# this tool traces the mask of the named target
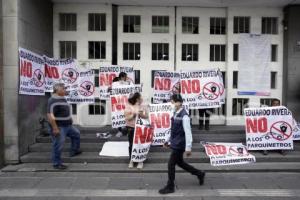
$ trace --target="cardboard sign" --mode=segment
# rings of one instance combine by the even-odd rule
[[[109,100],[110,98],[109,88],[111,88],[113,79],[116,77],[118,77],[120,72],[124,72],[127,73],[128,81],[134,83],[134,72],[133,67],[118,66],[114,65],[116,66],[106,66],[100,67],[99,74],[99,83],[100,95],[100,99],[105,100]]]
[[[234,165],[245,164],[257,162],[254,156],[250,154],[249,153],[246,147],[241,143],[204,143],[203,145],[205,148],[206,153],[210,158],[210,162],[212,166]]]
[[[116,87],[112,88],[110,97],[111,105],[111,114],[112,124],[112,128],[116,128],[123,127],[126,125],[124,112],[126,104],[127,104],[129,95],[134,93],[137,92],[142,92],[142,86],[140,85],[121,85]]]
[[[293,140],[300,140],[300,123],[295,120],[293,120]]]
[[[154,77],[154,84],[153,99],[153,103],[163,103],[163,101],[169,101],[171,96],[171,95],[180,93],[180,74],[175,72],[157,71],[156,70]]]
[[[220,85],[219,87],[220,79],[219,74],[217,70],[204,70],[200,71],[183,71],[180,73],[181,77],[180,86],[181,84],[181,93],[183,100],[183,104],[186,109],[197,109],[212,108],[216,108],[221,106],[221,102]]]
[[[20,79],[19,94],[32,95],[45,95],[45,76],[44,61],[43,57],[28,50],[21,48],[19,48],[19,63]]]
[[[154,130],[154,133],[152,145],[162,145],[169,141],[170,136],[171,132],[171,118],[173,114],[172,105],[171,103],[167,103],[163,104],[150,104],[149,109],[149,118],[151,126]]]
[[[134,162],[142,162],[146,160],[150,149],[153,138],[153,129],[152,129],[148,120],[140,119],[142,118],[137,118],[135,126],[134,138],[133,142],[131,160]]]
[[[293,149],[293,121],[292,114],[286,107],[282,106],[276,107],[249,108],[244,109],[245,120],[246,134],[247,148],[250,150],[260,150]]]

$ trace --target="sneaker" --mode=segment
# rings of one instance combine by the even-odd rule
[[[56,169],[60,170],[64,170],[68,168],[66,165],[61,164],[59,165],[53,165],[53,168]]]
[[[71,154],[70,152],[70,157],[73,157],[81,154],[83,152],[81,150],[77,150],[74,154],[73,151]]]
[[[115,136],[117,137],[121,137],[123,134],[123,133],[119,131]]]
[[[268,155],[268,151],[267,150],[263,150],[263,155]]]
[[[175,191],[174,186],[172,186],[166,185],[166,186],[158,191],[160,194],[165,194],[174,193]]]
[[[200,174],[199,176],[198,174],[199,184],[199,185],[203,185],[204,183],[205,176],[205,172],[202,171]]]
[[[134,166],[134,165],[133,161],[130,161],[128,167],[129,168],[133,168]]]
[[[137,169],[143,169],[143,162],[139,162],[137,166]]]

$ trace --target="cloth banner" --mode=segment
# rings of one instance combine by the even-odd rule
[[[116,128],[123,127],[126,125],[124,112],[126,104],[127,104],[129,95],[136,92],[142,92],[142,86],[143,85],[140,84],[136,85],[120,85],[116,87],[112,88],[110,97],[111,105],[111,112],[112,128]]]
[[[69,104],[70,103],[84,103],[91,104],[95,103],[95,85],[94,81],[95,79],[93,70],[80,70],[78,73],[78,79],[77,84],[72,85],[72,90],[68,91],[68,94],[66,98]]]
[[[19,48],[19,65],[20,77],[19,94],[32,95],[45,95],[45,74],[44,61],[43,57],[28,50],[21,48]]]
[[[160,71],[156,71],[154,75],[154,84],[153,99],[153,103],[162,103],[165,101],[169,101],[171,96],[171,95],[180,93],[180,73],[172,72]]]
[[[199,71],[181,71],[180,75],[181,77],[180,86],[181,84],[181,93],[183,100],[183,104],[186,109],[197,109],[212,108],[216,108],[221,106],[220,89],[220,79],[219,75],[218,70],[203,70]]]
[[[220,104],[225,104],[226,93],[224,84],[224,78],[221,71],[219,70],[218,69],[219,81],[220,97]]]
[[[118,157],[127,157],[129,156],[128,149],[129,145],[128,141],[124,142],[105,142],[102,148],[100,154],[99,152],[99,156],[103,156]]]
[[[256,162],[255,156],[254,156],[248,152],[247,148],[241,143],[204,143],[203,145],[205,148],[206,153],[209,158],[210,158],[210,162],[212,166],[235,165],[252,163]]]
[[[150,125],[149,121],[144,119],[138,118],[137,118],[135,126],[135,130],[134,135],[132,150],[131,161],[136,162],[142,162],[146,160],[150,149],[153,138],[153,130]]]
[[[149,107],[149,118],[151,126],[154,130],[153,142],[152,143],[153,146],[158,145],[162,145],[168,141],[169,141],[170,136],[171,132],[171,118],[173,114],[172,105],[171,103],[165,103],[163,104],[150,104]]]
[[[293,140],[300,140],[300,123],[294,120],[293,121]]]
[[[79,74],[74,59],[58,59],[50,58],[46,56],[44,56],[45,66],[45,80],[46,78],[45,91],[48,92],[53,92],[53,87],[54,83],[64,83],[68,90],[72,90],[72,85],[76,85],[77,79],[79,78]]]
[[[99,74],[99,80],[100,98],[102,100],[108,100],[110,99],[110,95],[109,90],[111,88],[112,82],[115,77],[118,77],[120,72],[124,72],[127,73],[128,81],[134,83],[134,72],[133,67],[117,66],[102,66],[104,67],[100,67]]]
[[[248,150],[268,150],[293,149],[293,119],[292,114],[286,107],[282,106],[272,107],[251,108],[247,108],[243,111],[245,116],[246,138],[247,146]]]
[[[266,96],[270,95],[270,68],[271,42],[271,38],[267,35],[240,34],[239,41],[239,60],[238,67],[239,71],[238,86],[238,95],[247,95]]]

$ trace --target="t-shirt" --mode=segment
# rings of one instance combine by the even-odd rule
[[[72,125],[72,121],[70,105],[69,105],[64,97],[54,96],[53,96],[48,99],[47,109],[47,113],[53,113],[53,114],[56,119],[56,123],[58,127]]]

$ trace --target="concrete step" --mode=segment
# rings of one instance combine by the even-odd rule
[[[189,163],[199,169],[205,170],[207,172],[217,173],[230,172],[288,172],[300,172],[300,162],[274,162],[270,163],[262,162],[257,162],[257,163],[242,165],[238,165],[224,166],[214,167],[207,163]],[[68,169],[63,172],[91,172],[114,173],[167,173],[167,163],[145,163],[143,170],[131,169],[127,168],[127,163],[89,163],[85,164],[77,163],[65,163],[68,165]],[[16,165],[10,165],[5,167],[0,171],[5,172],[57,172],[58,170],[53,169],[51,163],[26,163],[22,164]],[[177,167],[176,172],[181,173],[186,172],[181,169]]]
[[[63,161],[67,163],[128,163],[128,157],[109,157],[99,156],[99,152],[84,152],[80,155],[70,158],[68,152],[63,152],[62,157]],[[265,156],[260,152],[251,152],[255,155],[257,162],[300,162],[300,151],[289,151],[287,155],[283,156],[279,152],[269,151],[269,155]],[[21,163],[51,163],[51,152],[31,152],[21,157]],[[162,152],[153,152],[149,153],[146,163],[167,163],[169,158],[169,153],[166,151]],[[189,162],[198,163],[208,163],[209,159],[204,152],[193,152],[191,157],[185,159]]]
[[[220,134],[210,133],[208,134],[193,134],[193,140],[195,143],[199,143],[201,141],[205,141],[224,142],[245,142],[245,134]],[[98,138],[97,139],[96,134],[85,134],[81,135],[81,142],[84,143],[99,143],[109,141],[127,141],[127,136],[118,137],[112,136],[113,137],[106,139]],[[38,143],[49,143],[51,142],[51,138],[47,136],[46,137],[42,136],[38,136],[36,139],[37,144]],[[67,137],[66,142],[68,142],[71,140]]]

